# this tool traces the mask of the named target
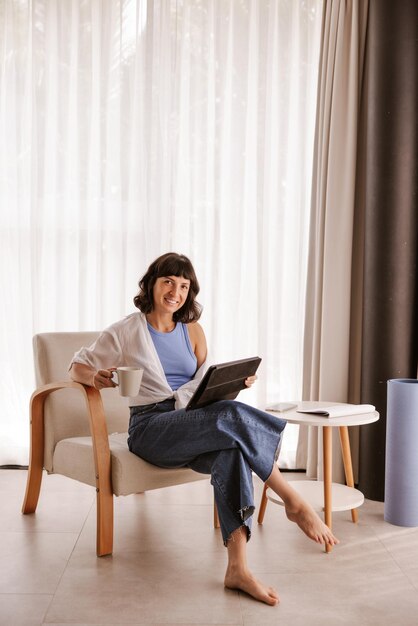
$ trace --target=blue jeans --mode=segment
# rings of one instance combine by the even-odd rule
[[[175,410],[173,398],[155,404],[131,407],[128,443],[130,451],[152,464],[165,468],[189,467],[199,473],[210,474],[223,538],[225,545],[234,530],[244,525],[249,539],[251,532],[251,517],[254,511],[254,501],[252,475],[253,470],[264,483],[271,473],[278,454],[279,446],[286,421],[237,401],[226,400],[213,403],[205,407],[188,411],[184,409]]]

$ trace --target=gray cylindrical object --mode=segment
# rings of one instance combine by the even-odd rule
[[[386,454],[385,491],[384,516],[385,521],[399,526],[412,527],[418,526],[418,379],[394,379],[388,381],[387,409]]]

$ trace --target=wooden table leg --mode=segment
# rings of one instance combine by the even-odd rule
[[[346,482],[347,486],[354,488],[354,478],[353,473],[351,453],[349,437],[348,428],[347,426],[340,426],[339,431],[343,460],[345,472]],[[355,524],[358,520],[358,509],[352,509],[351,512],[352,520]]]
[[[265,482],[263,489],[259,512],[258,517],[258,524],[262,524],[264,519],[265,512],[268,500],[266,494],[267,489],[267,485]]]
[[[327,426],[328,427],[323,427],[323,461],[324,483],[324,520],[326,525],[332,530],[332,428]],[[331,544],[326,544],[326,552],[330,552],[332,548]]]

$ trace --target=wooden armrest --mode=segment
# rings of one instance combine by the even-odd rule
[[[47,384],[37,389],[32,395],[30,403],[31,439],[30,462],[25,497],[22,509],[23,514],[34,513],[37,505],[42,479],[44,452],[44,406],[46,397],[51,393],[64,389],[78,389],[84,396],[88,410],[90,430],[92,438],[94,459],[97,499],[97,556],[103,556],[112,553],[113,545],[113,496],[111,478],[111,458],[104,410],[100,392],[93,387],[72,381],[63,381]]]
[[[38,499],[41,484],[44,454],[44,409],[45,401],[49,394],[64,389],[76,389],[82,393],[86,402],[89,419],[89,423],[93,446],[96,482],[96,489],[104,494],[112,494],[111,481],[111,462],[107,427],[103,405],[100,392],[93,387],[72,381],[60,381],[48,384],[39,388],[32,394],[30,402],[30,410],[31,440],[29,474],[23,509],[23,513],[30,513],[35,511]]]

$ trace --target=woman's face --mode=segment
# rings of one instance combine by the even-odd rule
[[[169,313],[172,315],[177,311],[185,304],[190,288],[190,280],[183,277],[171,276],[157,277],[153,290],[153,310],[163,314]]]

